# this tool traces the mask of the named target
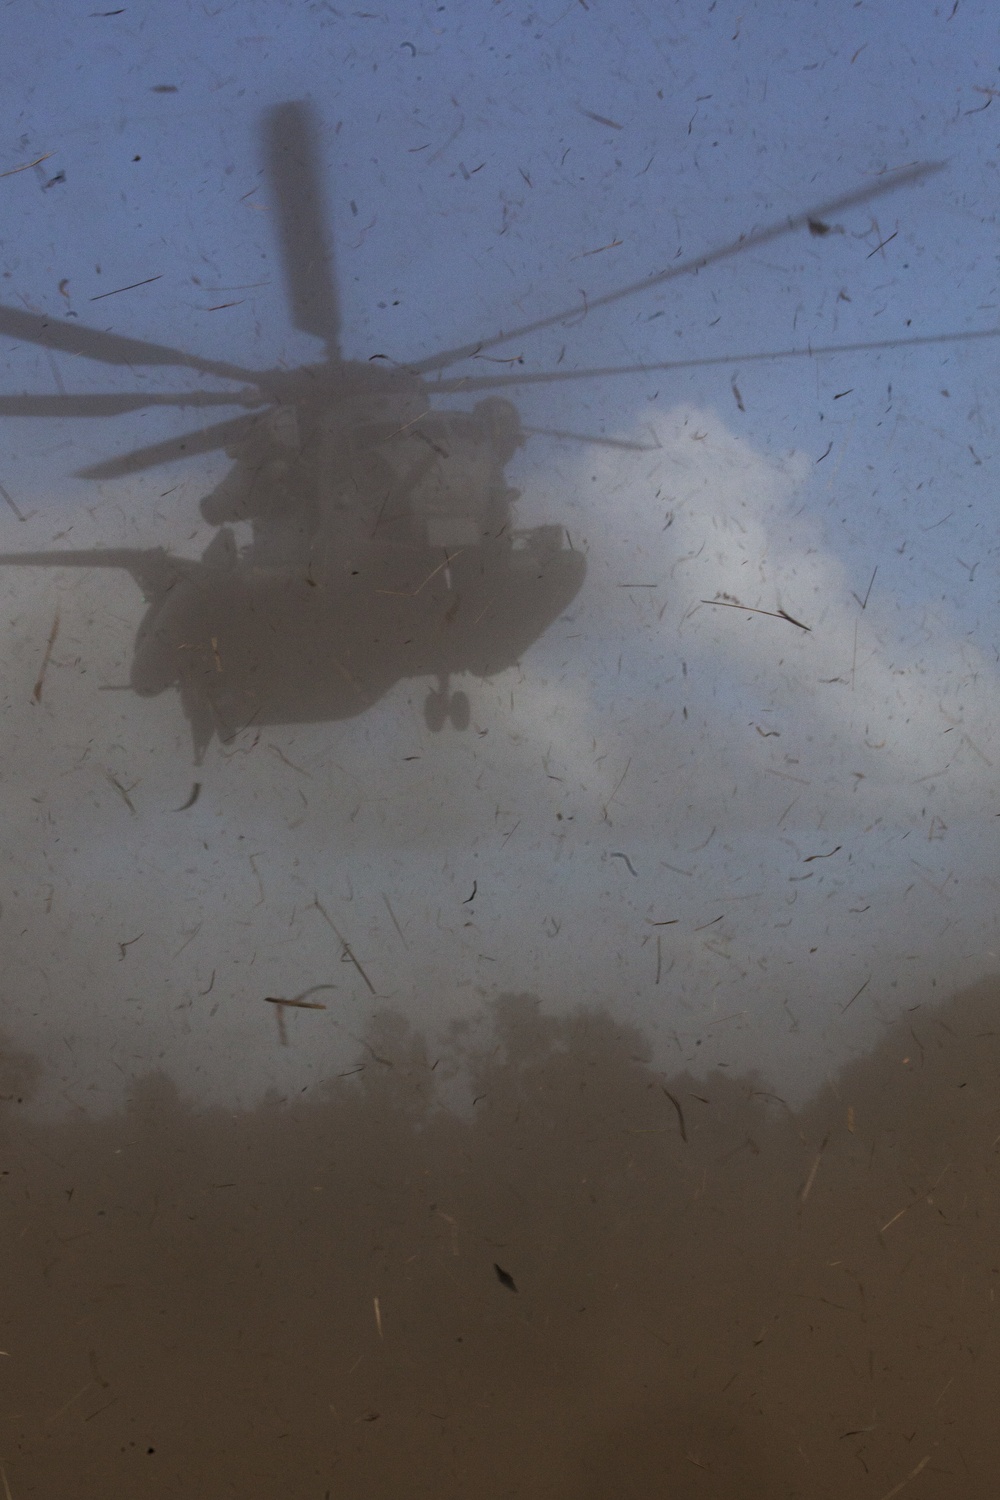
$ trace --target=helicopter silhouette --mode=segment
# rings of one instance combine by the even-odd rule
[[[362,713],[405,677],[437,679],[424,707],[429,728],[469,725],[469,699],[448,686],[461,673],[487,678],[510,668],[574,600],[586,573],[585,557],[567,544],[558,525],[517,530],[503,469],[526,439],[510,401],[488,396],[471,411],[433,411],[425,378],[385,361],[350,361],[341,356],[339,307],[323,213],[316,120],[308,105],[286,102],[266,115],[264,137],[293,323],[325,343],[326,361],[294,370],[257,371],[2,307],[0,332],[114,364],[177,365],[242,385],[241,389],[162,397],[5,398],[0,409],[9,414],[111,415],[151,404],[249,406],[248,414],[83,470],[90,479],[124,476],[181,457],[224,449],[233,467],[201,504],[202,515],[219,530],[199,561],[174,556],[162,548],[7,554],[2,561],[23,566],[125,569],[139,585],[148,606],[133,651],[129,685],[143,697],[178,688],[199,763],[214,735],[225,743],[247,725],[332,721]],[[252,541],[238,549],[233,525],[249,521]]]
[[[559,524],[517,529],[504,469],[532,432],[500,390],[533,383],[681,367],[681,363],[442,379],[442,371],[499,344],[578,317],[578,306],[413,363],[343,358],[341,320],[325,215],[316,115],[306,103],[288,101],[265,113],[263,139],[293,326],[323,341],[326,360],[296,369],[256,370],[0,305],[0,334],[112,365],[177,366],[239,387],[172,394],[0,396],[0,415],[109,416],[153,406],[243,406],[244,414],[79,470],[91,479],[121,477],[182,458],[224,450],[232,463],[227,475],[201,502],[202,517],[218,529],[199,561],[157,548],[1,554],[2,565],[124,569],[138,585],[148,606],[135,641],[129,686],[142,697],[178,690],[199,764],[214,736],[225,744],[247,726],[329,722],[365,712],[404,679],[431,679],[424,715],[429,729],[467,728],[472,710],[465,692],[451,690],[451,678],[465,674],[487,679],[511,668],[568,608],[583,586],[587,563]],[[939,164],[918,164],[589,303],[599,308],[804,226],[921,178]],[[470,410],[437,410],[435,398],[489,392]],[[236,524],[250,523],[250,544],[237,546]],[[626,448],[645,445],[598,437],[582,439]]]

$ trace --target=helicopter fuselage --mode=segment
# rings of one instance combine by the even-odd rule
[[[137,635],[130,675],[132,689],[145,698],[178,688],[199,759],[214,735],[226,743],[245,727],[348,719],[370,708],[401,680],[472,675],[484,680],[509,669],[573,602],[587,572],[584,555],[563,544],[563,528],[551,526],[513,533],[453,553],[441,548],[391,554],[378,544],[356,558],[358,566],[345,571],[259,565],[238,555],[231,537],[220,534],[202,561],[177,558],[162,549],[4,555],[0,564],[60,568],[120,568],[131,572],[149,604]]]

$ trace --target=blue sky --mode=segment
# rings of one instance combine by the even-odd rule
[[[794,232],[492,352],[523,364],[456,366],[470,375],[720,359],[717,365],[517,388],[524,423],[646,445],[647,453],[535,437],[511,467],[522,525],[558,521],[589,554],[588,582],[574,609],[504,680],[469,687],[479,737],[426,736],[420,683],[404,683],[363,720],[270,733],[271,750],[308,767],[319,791],[303,824],[295,778],[276,754],[209,758],[201,802],[185,823],[160,812],[184,799],[191,777],[178,705],[99,691],[125,678],[142,604],[128,579],[24,572],[4,578],[6,812],[17,869],[4,903],[18,1038],[54,1060],[62,1020],[81,1029],[77,1085],[112,1103],[118,1095],[100,1047],[128,1013],[132,1072],[159,1057],[191,1090],[224,1094],[316,1077],[316,1055],[280,1048],[239,977],[251,951],[269,986],[305,987],[328,958],[321,929],[286,936],[321,885],[385,957],[380,992],[435,1025],[505,989],[533,988],[547,1004],[606,1003],[686,1047],[729,1005],[745,1017],[727,1040],[733,1065],[772,1066],[803,1090],[874,1034],[883,1008],[995,969],[994,732],[997,721],[994,340],[907,342],[1000,327],[996,235],[1000,55],[991,7],[865,5],[401,4],[356,10],[270,3],[7,7],[0,103],[0,302],[263,369],[319,359],[319,345],[289,325],[259,132],[266,108],[304,98],[318,110],[347,357],[413,359],[577,306],[924,161],[945,166],[912,185],[831,216],[829,233]],[[72,477],[82,466],[200,424],[198,414],[152,409],[111,420],[5,420],[1,481],[23,516],[5,510],[3,548],[165,544],[195,558],[211,538],[196,503],[227,470],[222,454],[100,484]],[[5,391],[194,390],[185,372],[102,367],[5,339],[0,348]],[[685,1026],[650,977],[651,912],[679,910],[670,957]],[[779,621],[698,605],[719,592],[808,619],[808,638]],[[56,602],[63,620],[43,703],[30,697]],[[454,905],[479,870],[493,893],[469,930]],[[831,1031],[832,1007],[871,974],[870,1005]],[[888,347],[770,362],[761,352],[877,342]],[[851,856],[840,870],[782,864],[824,851],[827,834]],[[117,951],[153,901],[162,914],[145,946]],[[814,998],[791,1035],[784,1004],[804,984]],[[244,846],[271,867],[263,909]],[[214,971],[224,1002],[214,1017],[196,997]],[[393,956],[387,895],[413,945]],[[354,1032],[372,997],[344,990]],[[139,787],[134,818],[107,778]],[[726,905],[724,938],[698,931]]]

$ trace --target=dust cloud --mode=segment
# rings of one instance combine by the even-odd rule
[[[805,1109],[793,1109],[752,1075],[665,1073],[652,1064],[648,1038],[597,1008],[551,1018],[531,995],[501,996],[475,1031],[458,1024],[440,1047],[396,1011],[375,1016],[345,1077],[238,1112],[186,1100],[163,1074],[147,1073],[117,1117],[42,1124],[25,1112],[39,1070],[29,1057],[5,1054],[3,1266],[20,1293],[3,1316],[4,1467],[13,1495],[173,1494],[439,1496],[788,1496],[883,1495],[918,1471],[941,1498],[986,1489],[998,1459],[991,1395],[999,1374],[989,1332],[996,1299],[997,989],[995,981],[889,1026],[871,1056],[843,1069]]]
[[[821,17],[798,6],[458,6],[202,5],[81,11],[39,0],[7,9],[0,67],[0,731],[0,1277],[0,1482],[5,1500],[28,1496],[451,1497],[942,1497],[988,1494],[994,1481],[998,957],[995,288],[994,13],[979,0],[913,12],[905,31],[859,6]]]

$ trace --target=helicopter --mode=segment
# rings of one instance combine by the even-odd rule
[[[444,370],[500,344],[577,317],[576,307],[406,365],[377,355],[364,362],[342,356],[340,307],[324,210],[317,116],[310,105],[295,100],[272,107],[264,117],[263,140],[293,326],[323,342],[326,359],[297,369],[257,370],[0,305],[0,334],[112,365],[176,366],[238,387],[180,394],[0,396],[0,415],[105,416],[154,406],[243,406],[244,414],[79,470],[86,479],[118,478],[185,457],[224,450],[232,467],[199,507],[216,533],[199,560],[183,558],[161,548],[7,553],[2,565],[125,569],[138,585],[147,607],[134,644],[129,686],[146,698],[177,689],[191,732],[196,765],[215,738],[226,744],[248,726],[336,721],[363,713],[404,679],[432,680],[423,708],[428,729],[468,728],[472,707],[450,679],[465,674],[487,679],[511,668],[572,604],[586,580],[586,561],[558,523],[518,529],[505,468],[532,433],[502,389],[532,383],[673,368],[668,364],[444,379]],[[589,302],[591,309],[614,302],[789,232],[821,223],[831,214],[917,180],[940,165],[906,167],[851,193]],[[470,410],[442,410],[431,403],[444,395],[488,393]],[[250,523],[250,544],[237,545],[237,524]],[[598,437],[583,440],[626,447],[643,445]]]
[[[178,689],[199,764],[214,736],[227,743],[246,725],[334,721],[364,712],[404,677],[437,680],[424,705],[429,728],[467,728],[471,709],[466,693],[450,691],[450,678],[465,673],[487,678],[510,668],[572,603],[587,573],[584,555],[568,546],[558,525],[517,530],[504,468],[525,440],[516,408],[506,399],[486,396],[471,412],[433,410],[422,374],[386,362],[346,360],[341,353],[339,307],[322,207],[317,121],[309,105],[286,102],[267,113],[263,134],[294,327],[324,341],[326,361],[294,370],[258,371],[0,307],[0,333],[114,364],[177,365],[240,385],[240,389],[152,399],[152,404],[248,406],[248,414],[81,471],[92,479],[124,476],[176,458],[223,449],[231,461],[229,473],[201,503],[202,515],[218,531],[199,561],[184,559],[161,548],[6,554],[4,563],[23,566],[125,569],[136,581],[148,606],[134,645],[129,686],[142,697]],[[148,398],[68,396],[60,399],[7,397],[0,404],[5,414],[111,415],[151,404]],[[249,522],[251,543],[238,549],[234,526]]]

